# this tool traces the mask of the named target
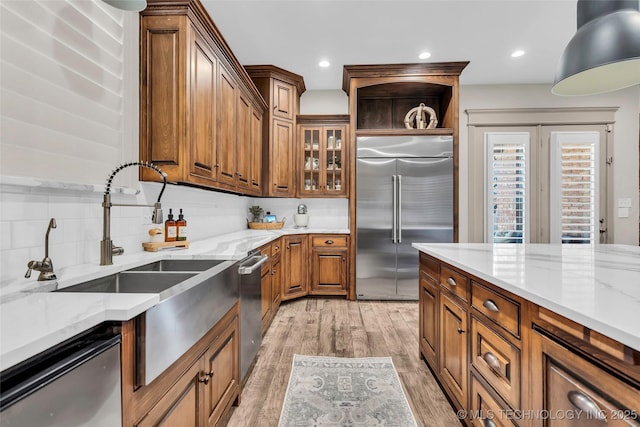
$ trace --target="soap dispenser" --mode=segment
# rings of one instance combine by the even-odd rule
[[[168,219],[165,222],[165,242],[173,242],[177,240],[177,226],[172,213],[172,209],[169,209]]]
[[[178,216],[178,220],[176,221],[177,231],[177,240],[180,241],[186,241],[187,239],[187,222],[184,218],[184,217],[183,213],[181,208]]]

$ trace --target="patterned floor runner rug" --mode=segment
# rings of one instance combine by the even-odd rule
[[[401,385],[400,380],[390,357],[348,358],[295,355],[278,427],[301,426],[323,427],[328,426],[365,426],[369,427],[382,426],[417,427],[416,423]]]

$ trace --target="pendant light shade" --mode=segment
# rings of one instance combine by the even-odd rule
[[[552,91],[555,95],[584,95],[608,92],[640,84],[640,13],[638,0],[578,0],[577,8],[578,30],[567,46],[561,58]]]
[[[146,0],[102,0],[106,3],[118,9],[129,11],[134,11],[138,12],[143,10],[146,8],[147,4]]]

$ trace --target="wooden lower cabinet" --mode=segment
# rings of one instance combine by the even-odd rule
[[[204,367],[204,374],[199,381],[204,384],[204,409],[207,419],[206,426],[216,426],[225,424],[225,416],[229,411],[239,392],[239,339],[237,327],[230,325],[225,331],[209,348],[203,357]]]
[[[205,336],[149,385],[139,387],[135,387],[135,347],[134,343],[135,325],[132,321],[125,323],[122,330],[122,364],[123,426],[147,427],[151,426],[180,427],[204,427],[221,426],[226,424],[232,405],[237,402],[240,390],[239,377],[239,307],[237,303]]]
[[[439,310],[439,291],[438,286],[433,284],[427,275],[422,272],[420,274],[420,299],[419,324],[420,350],[428,362],[434,369],[437,373],[439,364],[438,340],[439,334],[438,328]]]
[[[640,426],[640,391],[639,378],[635,378],[635,385],[609,373],[604,369],[589,361],[557,342],[538,333],[533,333],[532,338],[532,387],[535,407],[552,415],[559,415],[535,420],[534,426],[563,427]]]
[[[613,340],[522,298],[445,262],[420,253],[420,279],[419,320],[420,354],[429,366],[456,410],[464,409],[466,416],[461,421],[467,426],[490,427],[553,427],[640,426],[640,353]]]
[[[271,282],[272,287],[271,290],[271,309],[274,317],[280,305],[281,299],[282,277],[282,259],[279,253],[273,259],[271,265],[271,273],[272,277]]]
[[[311,279],[309,293],[312,295],[347,295],[348,259],[348,237],[343,235],[338,236],[326,235],[311,235]]]
[[[439,353],[440,373],[441,379],[461,408],[467,407],[468,374],[467,331],[467,310],[451,296],[446,292],[441,292],[440,297],[440,346]]]
[[[308,255],[307,235],[282,236],[283,250],[283,266],[282,301],[303,296],[308,295],[308,271],[307,269]]]
[[[490,390],[490,387],[485,387],[479,377],[472,373],[470,395],[471,401],[470,408],[471,410],[469,418],[473,426],[482,427],[513,427],[518,425],[514,420],[516,413],[510,410],[496,398]]]
[[[136,426],[143,427],[150,427],[154,426],[161,427],[196,427],[203,426],[204,414],[203,408],[204,398],[204,390],[201,385],[202,371],[201,363],[195,363],[163,397]]]
[[[261,255],[269,255],[269,261],[262,265],[261,276],[261,296],[262,318],[262,335],[264,335],[275,315],[280,305],[282,288],[282,262],[281,249],[282,243],[281,238],[260,247]]]

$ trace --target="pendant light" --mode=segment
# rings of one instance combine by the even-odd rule
[[[640,0],[577,0],[577,32],[568,44],[560,60],[552,91],[555,95],[584,95],[608,92],[640,84]]]
[[[143,10],[146,8],[147,4],[146,0],[102,0],[106,3],[118,9],[129,11],[134,11],[138,12]]]

